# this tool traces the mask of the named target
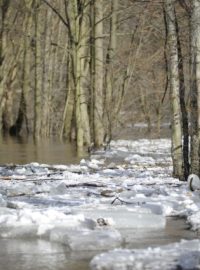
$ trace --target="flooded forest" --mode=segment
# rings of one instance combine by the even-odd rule
[[[189,270],[200,269],[200,45],[200,0],[0,0],[0,247],[0,270],[135,270],[176,269]]]
[[[36,140],[55,137],[74,142],[80,151],[85,147],[89,150],[108,145],[113,138],[125,138],[130,131],[134,135],[134,127],[140,126],[146,126],[139,136],[161,137],[171,136],[172,142],[172,157],[175,176],[185,180],[189,173],[191,159],[191,171],[196,173],[200,171],[199,158],[200,138],[199,130],[200,122],[199,47],[199,5],[198,1],[153,0],[149,1],[125,0],[98,1],[92,0],[23,0],[17,1],[1,0],[0,63],[0,130],[2,134],[25,137],[30,136]],[[191,143],[188,142],[191,135]]]
[[[126,0],[100,1],[34,0],[1,0],[0,35],[0,129],[3,134],[26,136],[30,135],[37,139],[54,136],[70,140],[75,140],[80,147],[84,145],[90,146],[94,144],[97,147],[109,142],[116,133],[120,135],[120,131],[132,127],[139,122],[147,125],[147,132],[159,137],[162,132],[161,126],[170,122],[169,112],[168,77],[166,70],[166,32],[163,5],[160,1],[142,1]],[[184,60],[187,69],[188,65],[187,29],[188,25],[187,12],[180,4],[177,8],[177,15],[181,25],[180,33],[184,46]]]

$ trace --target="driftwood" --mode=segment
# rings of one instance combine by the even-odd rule
[[[125,204],[138,205],[143,205],[147,203],[145,202],[138,202],[132,201],[134,202],[130,201],[127,201],[122,199],[118,197],[114,197],[116,198],[110,203],[113,204],[114,204],[117,199],[121,204]]]
[[[68,188],[73,187],[106,187],[106,185],[101,183],[97,183],[91,182],[93,183],[86,182],[80,183],[80,182],[76,184],[66,184],[67,189]]]

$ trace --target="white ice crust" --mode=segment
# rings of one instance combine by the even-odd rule
[[[71,250],[108,250],[120,246],[124,240],[120,233],[123,228],[132,230],[140,228],[147,230],[153,230],[164,229],[166,225],[166,218],[172,216],[184,217],[190,226],[191,230],[200,231],[200,191],[193,192],[189,190],[187,182],[182,182],[172,177],[172,167],[170,153],[170,141],[166,139],[160,140],[142,140],[132,141],[120,140],[111,142],[111,148],[106,151],[98,151],[91,155],[90,159],[82,159],[78,165],[51,165],[34,163],[16,166],[0,166],[0,237],[9,238],[34,237],[43,237],[47,240],[61,243]],[[116,256],[123,261],[130,262],[132,269],[144,269],[143,266],[151,264],[149,257],[153,257],[156,265],[156,261],[163,261],[164,251],[171,259],[176,258],[182,267],[190,262],[193,266],[196,262],[196,255],[199,251],[199,241],[195,241],[177,243],[162,249],[150,249],[141,251],[123,250],[112,251],[95,258],[91,264],[92,269],[130,269],[117,261],[114,268],[109,266]],[[196,248],[188,256],[188,262],[184,257],[186,253],[186,245],[192,247],[193,243]],[[107,264],[107,268],[102,267],[104,259]],[[164,266],[158,269],[168,269]],[[146,258],[140,261],[139,257]]]

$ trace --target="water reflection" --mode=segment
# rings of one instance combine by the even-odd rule
[[[6,136],[8,137],[0,137],[0,164],[14,163],[15,164],[24,164],[32,162],[36,162],[50,164],[74,164],[79,162],[81,158],[87,156],[86,152],[82,152],[81,155],[77,153],[76,149],[75,144],[61,141],[54,139],[42,139],[36,142],[31,138],[21,138]]]

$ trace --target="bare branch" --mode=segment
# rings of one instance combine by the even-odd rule
[[[57,15],[66,27],[69,28],[69,26],[67,22],[59,12],[58,10],[51,5],[48,1],[44,0],[42,0],[47,6],[51,8],[53,12]]]

